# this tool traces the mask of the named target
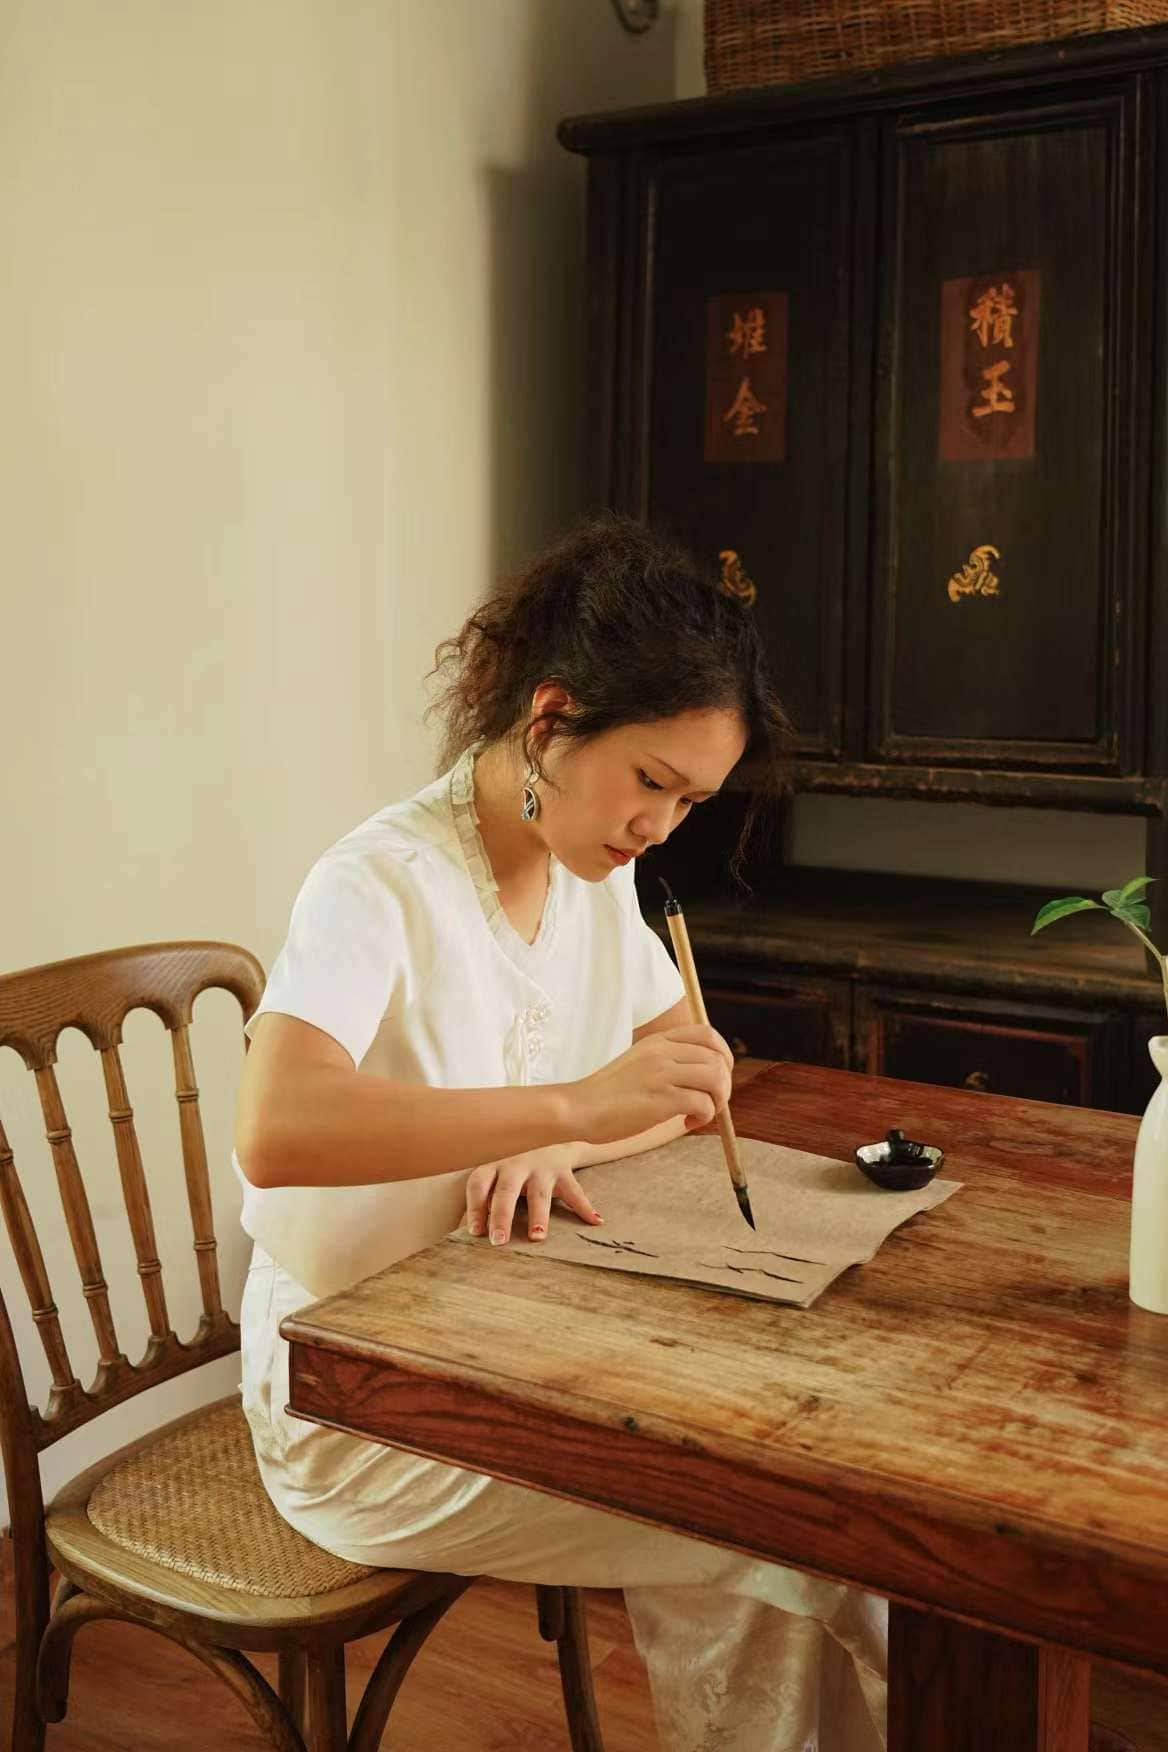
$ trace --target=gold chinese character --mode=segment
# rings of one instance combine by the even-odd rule
[[[736,550],[720,550],[721,572],[720,582],[723,593],[741,600],[748,606],[752,606],[757,598],[757,587],[746,572],[739,555]]]
[[[999,594],[999,580],[991,567],[991,561],[999,559],[1000,554],[996,547],[987,544],[974,549],[965,565],[948,579],[947,590],[950,601],[956,604],[962,596],[977,594],[985,596],[995,596]]]
[[[991,343],[1013,348],[1013,321],[1018,312],[1013,287],[1004,281],[1000,288],[991,286],[969,310],[973,331],[977,333],[983,348]]]
[[[744,317],[736,311],[726,337],[729,342],[729,353],[734,354],[740,353],[744,358],[767,351],[766,334],[766,315],[762,307],[751,307]]]
[[[1001,380],[1010,368],[1010,361],[1001,361],[981,372],[986,381],[982,393],[985,401],[972,407],[974,418],[1000,412],[1016,412],[1013,390]]]
[[[756,416],[767,411],[767,405],[754,395],[750,387],[748,376],[744,376],[731,406],[723,416],[723,423],[731,423],[731,435],[736,438],[748,435],[759,435],[759,428],[756,422]]]

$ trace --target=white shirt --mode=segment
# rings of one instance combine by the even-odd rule
[[[629,1048],[634,1029],[670,1009],[684,994],[680,977],[662,943],[640,917],[631,862],[598,884],[582,881],[551,857],[545,910],[534,943],[525,942],[503,913],[472,803],[474,751],[468,751],[450,772],[407,801],[386,807],[333,846],[311,870],[294,905],[289,932],[248,1030],[268,1011],[289,1015],[322,1029],[348,1051],[359,1071],[402,1082],[456,1088],[568,1082],[587,1076]],[[352,1187],[255,1187],[234,1164],[244,1189],[242,1225],[257,1244],[315,1297],[331,1294],[441,1238],[461,1222],[466,1171]]]

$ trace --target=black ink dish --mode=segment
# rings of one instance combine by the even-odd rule
[[[889,1130],[885,1141],[859,1146],[855,1152],[855,1161],[862,1173],[875,1184],[885,1190],[904,1191],[920,1189],[931,1181],[944,1160],[944,1153],[939,1147],[907,1139],[898,1128]]]

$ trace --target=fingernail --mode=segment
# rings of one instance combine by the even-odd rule
[[[468,1221],[467,1227],[471,1235],[481,1235],[483,1228],[482,1221],[476,1218],[473,1218]]]
[[[529,1231],[529,1237],[532,1239],[542,1238],[545,1234],[545,1226],[536,1224],[532,1226]]]
[[[599,1213],[593,1211],[591,1221],[595,1224],[603,1224],[603,1219]]]
[[[506,1233],[501,1229],[493,1229],[490,1234],[490,1241],[491,1245],[502,1245],[506,1240]]]

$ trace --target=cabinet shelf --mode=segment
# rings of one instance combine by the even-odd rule
[[[996,805],[1085,810],[1098,813],[1157,817],[1164,811],[1166,786],[1162,779],[1141,777],[1113,778],[1074,774],[949,767],[896,766],[859,762],[800,761],[791,768],[791,787],[794,792],[984,803]]]
[[[686,901],[685,911],[712,1022],[740,1055],[791,1059],[1032,1098],[1140,1112],[1156,1083],[1145,1042],[1168,1026],[1159,979],[1148,972],[1141,948],[1112,919],[1087,913],[1035,938],[1029,926],[1050,891],[1022,887],[802,868],[785,870],[749,901],[707,897]]]
[[[1135,939],[1105,915],[1080,915],[1035,937],[1028,935],[1037,910],[1053,896],[1049,889],[800,867],[784,869],[750,898],[708,897],[684,901],[689,933],[703,970],[712,965],[723,978],[733,969],[738,983],[764,990],[768,975],[827,974],[879,984],[1154,1012],[1162,991]],[[646,912],[652,918],[655,904],[646,883],[642,892]]]

